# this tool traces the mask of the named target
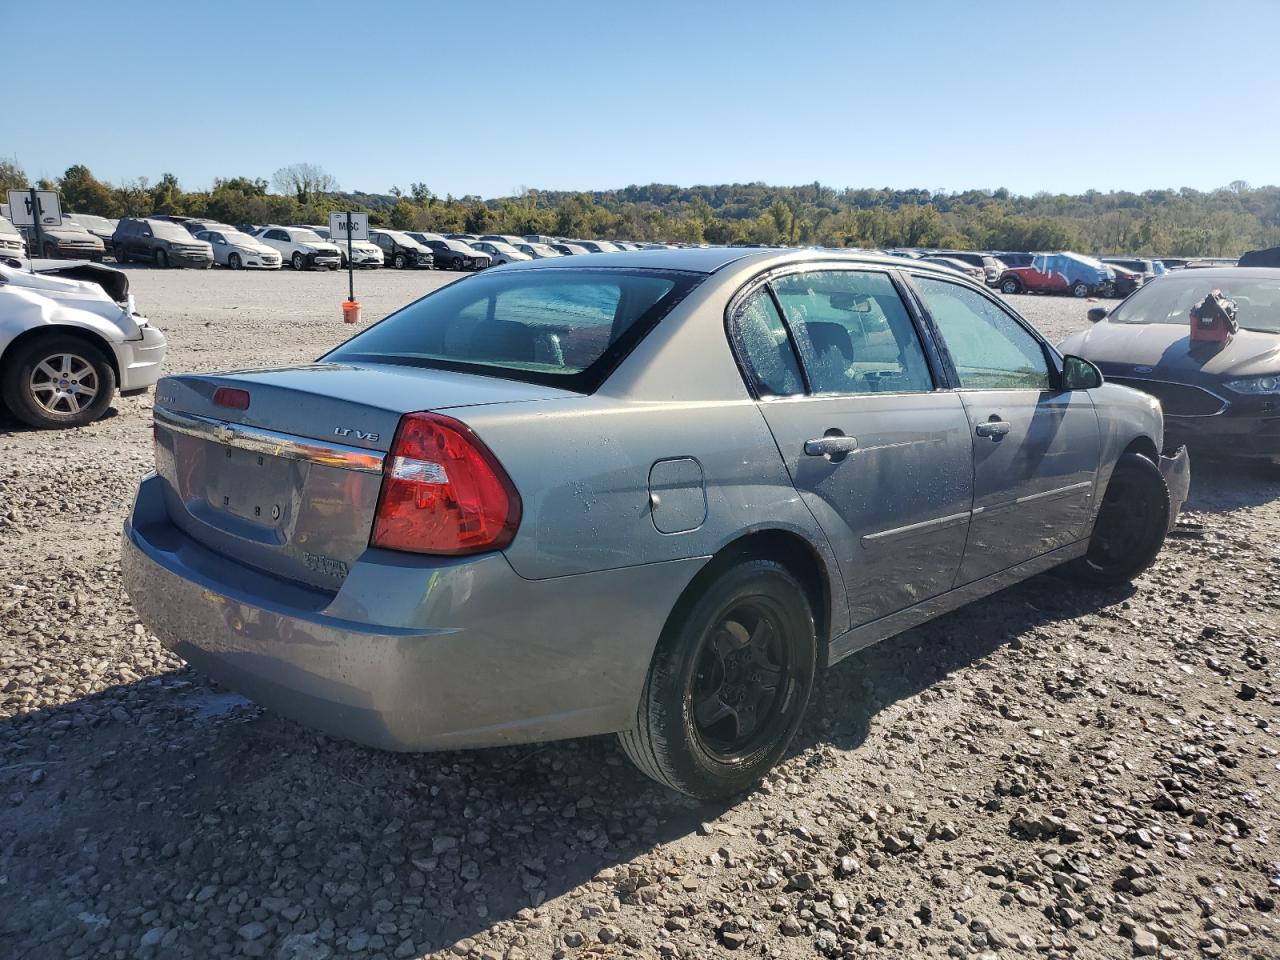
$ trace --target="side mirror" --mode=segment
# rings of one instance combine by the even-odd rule
[[[1096,388],[1104,384],[1103,376],[1099,368],[1092,363],[1082,358],[1068,354],[1064,359],[1062,379],[1062,386],[1064,390],[1084,390]]]
[[[1089,321],[1095,323],[1104,320],[1108,314],[1108,310],[1104,307],[1095,307],[1088,310],[1087,317]]]

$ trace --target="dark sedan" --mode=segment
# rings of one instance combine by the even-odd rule
[[[1140,389],[1159,398],[1164,409],[1166,445],[1186,443],[1190,448],[1230,455],[1280,459],[1280,268],[1208,268],[1165,275],[1145,285],[1109,313],[1101,306],[1088,311],[1095,326],[1064,341],[1059,349],[1094,362],[1108,381]],[[1215,290],[1235,303],[1238,328],[1224,343],[1191,340],[1190,311]]]

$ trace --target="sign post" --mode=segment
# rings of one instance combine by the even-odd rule
[[[352,324],[358,323],[360,306],[354,296],[354,269],[352,257],[352,240],[368,240],[368,215],[364,213],[342,212],[334,211],[329,214],[330,240],[337,241],[345,237],[347,252],[347,259],[349,278],[349,298],[343,305],[343,318],[345,323]]]
[[[34,249],[28,251],[30,268],[34,274],[33,261],[37,252],[43,252],[43,226],[55,227],[63,225],[58,193],[54,191],[42,191],[33,187],[27,190],[9,190],[8,195],[12,223],[16,226],[31,227],[34,238]]]

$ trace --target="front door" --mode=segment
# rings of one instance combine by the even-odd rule
[[[1088,392],[1057,390],[1057,378],[1039,338],[991,297],[968,286],[932,276],[915,275],[910,279],[921,295],[958,376],[974,450],[973,517],[957,585],[971,582],[1087,537],[1094,511],[1094,492],[1100,449],[1098,421]]]
[[[972,448],[965,409],[955,391],[938,390],[917,329],[887,271],[824,268],[782,276],[752,295],[735,315],[735,344],[761,401],[759,405],[785,461],[793,483],[827,537],[839,561],[853,626],[869,622],[946,591],[954,580],[962,558],[972,493]]]

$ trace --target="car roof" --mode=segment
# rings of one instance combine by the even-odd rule
[[[1242,275],[1247,278],[1280,280],[1280,268],[1272,267],[1206,267],[1173,271],[1163,276],[1168,277],[1193,277],[1206,280],[1222,280],[1239,279]]]
[[[861,263],[931,272],[954,279],[957,275],[948,268],[924,263],[918,260],[850,250],[817,248],[744,248],[710,247],[623,251],[594,254],[587,260],[542,259],[506,265],[501,269],[585,269],[602,267],[663,269],[711,274],[731,264],[747,261],[766,269],[773,265],[822,261]]]

